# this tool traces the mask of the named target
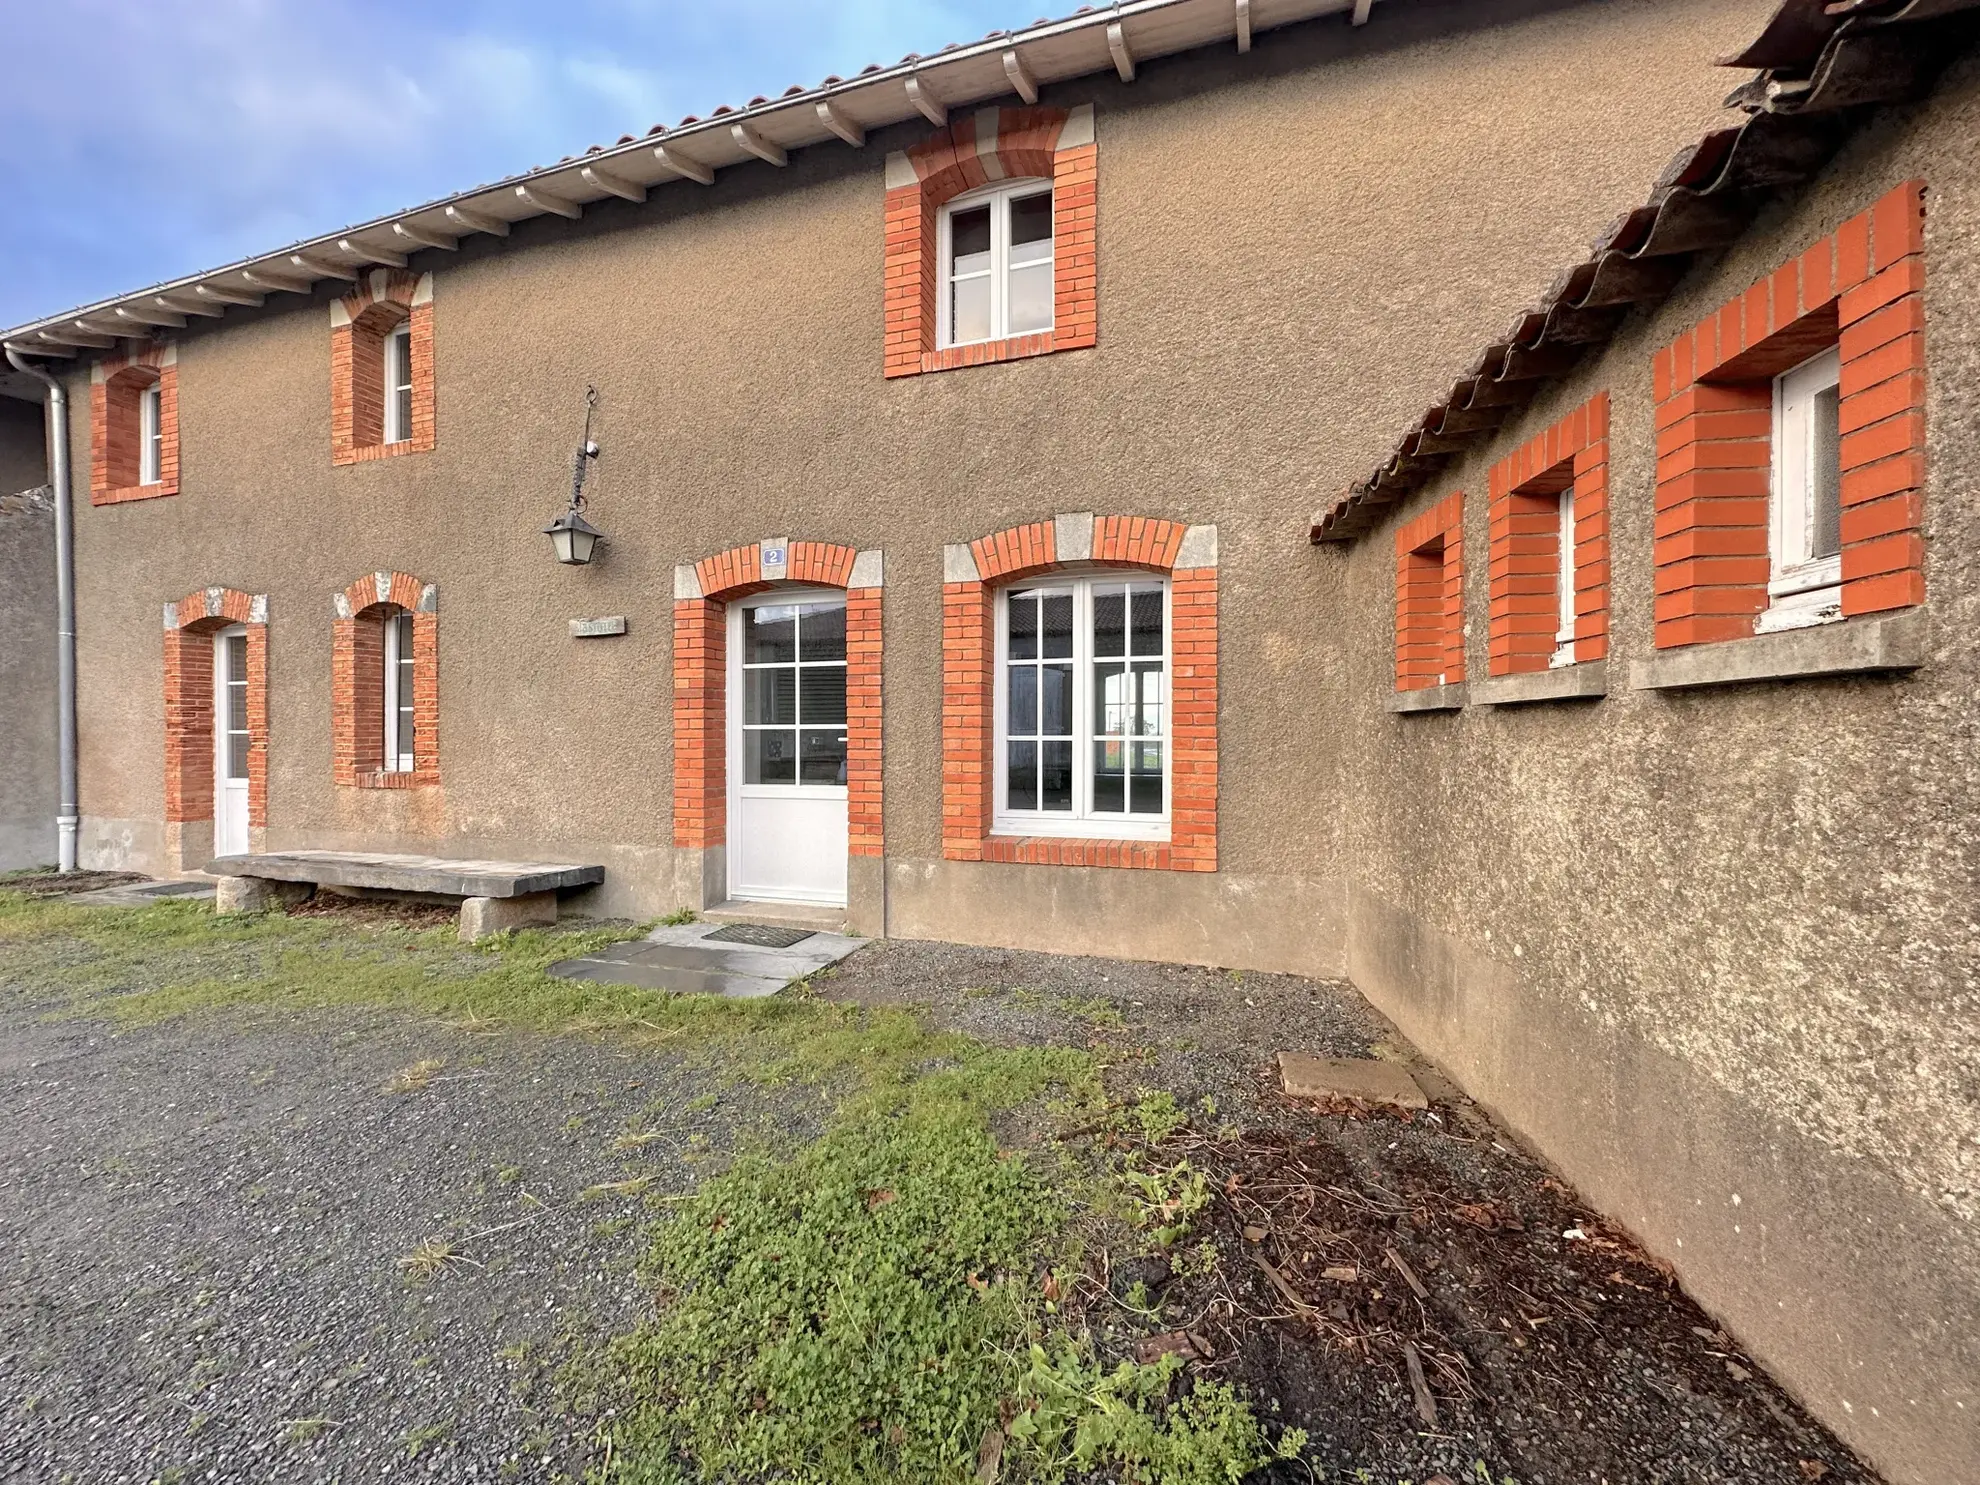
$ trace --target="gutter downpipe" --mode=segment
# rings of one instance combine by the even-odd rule
[[[76,623],[73,514],[68,393],[61,380],[23,359],[12,345],[6,347],[6,359],[17,371],[40,380],[48,390],[47,432],[51,483],[54,491],[56,525],[59,796],[57,821],[59,872],[72,873],[78,869],[79,804],[78,799]]]

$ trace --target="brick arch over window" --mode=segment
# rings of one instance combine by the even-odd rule
[[[180,489],[176,346],[156,341],[128,353],[109,354],[96,362],[91,375],[91,504],[101,505],[176,495]],[[159,442],[158,479],[151,484],[141,483],[142,397],[154,384],[159,390]]]
[[[437,666],[437,587],[405,573],[380,571],[356,580],[334,597],[332,680],[333,782],[346,787],[403,789],[440,783]],[[414,722],[417,741],[412,772],[390,772],[385,767],[384,696],[385,620],[402,612],[411,613],[414,651]]]
[[[884,375],[891,378],[1094,346],[1097,338],[1096,151],[1091,106],[1070,110],[1050,108],[989,108],[958,118],[920,144],[887,158]],[[1033,177],[1052,181],[1054,201],[1054,321],[1052,330],[946,349],[937,349],[938,225],[940,208],[957,195],[997,181]]]
[[[840,544],[774,539],[736,547],[677,568],[674,616],[674,842],[677,847],[700,848],[725,844],[727,817],[727,604],[782,584],[840,588],[846,591],[848,854],[855,857],[884,855],[881,749],[882,554]]]
[[[1016,526],[946,550],[944,593],[944,856],[949,859],[1130,867],[1207,872],[1217,870],[1218,552],[1216,528],[1161,519],[1081,513]],[[993,835],[996,659],[995,591],[1014,582],[1066,566],[1127,568],[1159,572],[1169,578],[1171,619],[1170,736],[1171,740],[1170,839],[1165,842]]]
[[[435,406],[432,321],[433,275],[381,268],[368,271],[350,291],[331,305],[331,426],[333,463],[339,465],[432,450],[435,444]],[[401,442],[385,443],[384,341],[400,323],[408,323],[412,396],[410,436]]]
[[[164,606],[164,817],[168,827],[212,821],[215,809],[215,714],[214,633],[233,625],[246,625],[248,752],[248,809],[250,829],[264,828],[267,822],[267,597],[213,586]],[[206,863],[188,858],[178,862],[181,869],[194,869]]]

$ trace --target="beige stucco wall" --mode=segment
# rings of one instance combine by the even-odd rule
[[[1480,458],[1454,468],[1351,549],[1313,552],[1316,582],[1344,596],[1331,610],[1354,701],[1345,747],[1355,760],[1341,804],[1352,838],[1349,965],[1355,984],[1680,1271],[1685,1283],[1828,1421],[1900,1482],[1980,1480],[1980,842],[1980,753],[1973,726],[1980,588],[1980,433],[1974,414],[1980,282],[1980,56],[1950,74],[1933,103],[1880,121],[1807,195],[1769,213],[1722,261],[1698,269],[1660,315],[1634,319],[1611,349],[1534,408]],[[1628,691],[1627,670],[1651,651],[1652,351],[1903,180],[1927,181],[1928,591],[1934,630],[1929,664],[1911,676],[1781,682],[1678,695]],[[1465,489],[1470,674],[1485,674],[1487,465],[1603,386],[1612,390],[1612,653],[1605,701],[1390,717],[1394,526],[1452,489]]]
[[[1727,79],[1706,63],[1754,27],[1766,3],[1397,4],[1361,31],[1331,23],[1263,37],[1250,57],[1217,51],[1048,92],[1049,103],[1095,102],[1101,153],[1100,349],[887,384],[879,374],[882,157],[925,131],[876,132],[866,149],[814,148],[790,165],[726,171],[713,189],[666,187],[643,208],[614,202],[415,260],[435,272],[438,449],[338,470],[328,463],[327,300],[289,297],[180,340],[181,496],[81,513],[84,847],[98,861],[162,863],[158,605],[213,582],[270,595],[270,845],[400,843],[600,860],[611,872],[594,908],[643,913],[677,905],[670,802],[670,607],[673,564],[763,536],[818,537],[886,551],[887,926],[984,941],[1118,948],[1139,940],[1096,912],[1175,924],[1156,947],[1186,958],[1333,972],[1345,963],[1336,802],[1341,656],[1300,540],[1304,513],[1374,456],[1455,363],[1714,116]],[[941,545],[1067,509],[1156,514],[1220,527],[1223,555],[1221,872],[1201,882],[1122,872],[1079,892],[1054,868],[1001,869],[940,860],[940,599]],[[331,592],[380,567],[402,569],[439,584],[443,789],[389,795],[332,788],[327,694]],[[537,528],[558,508],[588,381],[601,388],[593,515],[613,541],[591,570],[557,569]],[[573,643],[567,619],[624,613],[626,638]],[[1631,108],[1590,114],[1588,101],[1620,90]]]

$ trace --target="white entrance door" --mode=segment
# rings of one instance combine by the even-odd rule
[[[829,593],[772,592],[729,605],[728,679],[730,895],[737,898],[844,905],[848,849],[846,612],[843,596]]]
[[[213,671],[215,687],[213,736],[215,749],[214,850],[218,856],[244,854],[249,850],[248,791],[247,633],[243,626],[233,626],[216,633]]]

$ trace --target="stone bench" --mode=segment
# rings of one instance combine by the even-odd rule
[[[462,898],[459,935],[466,943],[512,928],[554,925],[558,917],[558,890],[595,885],[604,879],[602,865],[457,859],[398,854],[307,850],[219,857],[204,869],[218,879],[215,913],[253,912],[306,899],[319,886],[391,891]]]

